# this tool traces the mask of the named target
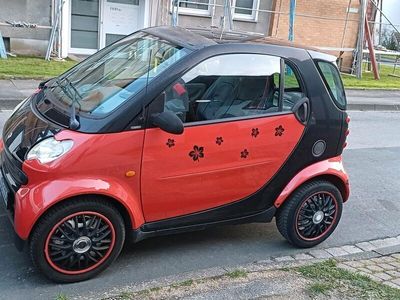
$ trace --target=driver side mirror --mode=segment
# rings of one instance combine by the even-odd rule
[[[157,114],[152,115],[151,118],[151,123],[156,126],[160,128],[162,130],[172,134],[182,134],[184,130],[184,126],[182,121],[175,113],[168,111],[164,111],[164,112]]]

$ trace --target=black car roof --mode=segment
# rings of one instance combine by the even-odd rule
[[[194,50],[220,44],[239,43],[272,45],[282,47],[286,49],[294,48],[301,49],[308,52],[311,57],[315,59],[321,59],[329,61],[336,61],[336,57],[323,52],[317,48],[292,42],[285,40],[270,37],[266,37],[260,34],[236,31],[221,31],[220,29],[196,28],[184,28],[176,26],[160,26],[143,29],[144,32],[154,35],[183,47]]]

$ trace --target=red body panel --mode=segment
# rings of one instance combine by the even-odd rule
[[[280,195],[277,199],[274,204],[276,207],[280,207],[292,192],[305,182],[313,178],[324,175],[332,175],[336,177],[342,181],[345,187],[345,193],[342,201],[347,201],[349,197],[350,192],[349,183],[349,179],[347,174],[343,166],[342,157],[338,156],[330,159],[318,162],[304,169],[297,174],[289,183],[284,189]]]
[[[183,135],[172,135],[157,128],[146,130],[143,155],[142,176],[142,202],[146,222],[159,220],[192,213],[216,207],[242,199],[258,190],[277,172],[301,138],[304,128],[302,124],[298,122],[293,114],[277,116],[197,126],[186,127]]]
[[[144,132],[143,130],[108,134],[86,134],[65,130],[56,135],[57,140],[72,139],[74,143],[73,149],[60,158],[46,165],[41,164],[35,160],[23,162],[23,171],[28,175],[28,184],[21,187],[16,194],[15,209],[15,230],[22,239],[27,239],[34,224],[42,214],[54,204],[64,199],[83,194],[99,194],[109,196],[119,201],[129,212],[134,229],[140,226],[144,223],[140,199],[140,172]],[[136,171],[136,176],[128,177],[124,174],[128,171]]]

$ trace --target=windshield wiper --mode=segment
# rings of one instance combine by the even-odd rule
[[[75,106],[76,102],[81,108],[80,102],[76,99],[77,94],[81,100],[83,98],[82,96],[68,78],[64,77],[62,80],[65,80],[67,83],[69,88],[63,84],[61,80],[58,77],[55,81],[57,84],[68,97],[70,97],[71,101],[70,112],[70,119],[69,128],[73,130],[75,130],[79,128],[80,124],[76,116],[76,110]],[[74,92],[75,93],[71,93],[71,88]]]

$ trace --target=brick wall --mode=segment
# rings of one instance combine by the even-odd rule
[[[343,0],[297,0],[294,35],[295,35],[295,42],[312,46],[339,48],[355,48],[357,43],[358,25],[360,8],[359,1],[353,0],[351,8],[357,11],[349,14],[349,18],[343,46],[342,45],[342,40],[346,17],[349,1]],[[289,18],[288,14],[290,5],[290,0],[276,0],[274,10],[286,13],[281,15],[275,14],[272,21],[272,25],[269,34],[274,37],[288,39],[288,34]],[[345,52],[342,57],[343,61],[342,65],[344,71],[351,66],[352,58],[352,52]],[[339,56],[339,51],[329,51],[332,55]],[[306,15],[317,16],[321,18],[314,18],[303,16]],[[337,20],[323,19],[325,17],[330,18],[334,18]]]

